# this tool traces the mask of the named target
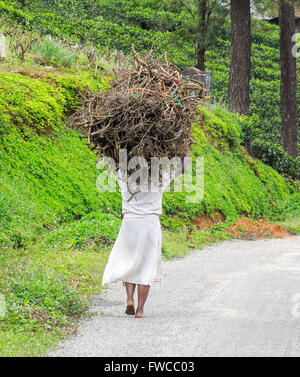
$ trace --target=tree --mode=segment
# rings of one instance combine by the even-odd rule
[[[196,67],[201,70],[205,72],[205,58],[207,34],[209,24],[212,13],[217,4],[217,0],[211,2],[208,0],[198,0],[198,37],[196,42],[196,46],[197,62]]]
[[[208,1],[206,0],[200,0],[198,4],[198,24],[199,36],[196,44],[197,64],[197,68],[203,71],[205,71],[205,62],[206,42],[206,36],[208,24],[211,12],[212,12],[212,8],[211,7],[208,11]]]
[[[175,0],[175,3],[180,4],[183,8],[187,10],[192,19],[192,25],[189,25],[189,28],[195,36],[196,58],[196,67],[205,72],[205,55],[207,48],[214,37],[216,37],[220,28],[220,23],[223,23],[225,18],[228,14],[228,2],[225,0],[181,0],[177,1]]]
[[[281,0],[279,13],[280,33],[281,68],[281,114],[282,118],[281,133],[281,139],[283,147],[287,152],[290,155],[295,158],[298,154],[298,133],[297,110],[297,77],[296,56],[293,56],[293,49],[294,45],[293,38],[296,32],[295,21],[295,4],[294,0]]]
[[[300,5],[300,0],[254,0],[255,6],[259,8],[259,10],[267,12],[272,9],[274,13],[278,12],[279,16],[280,36],[281,66],[281,142],[284,148],[292,157],[296,157],[298,154],[298,149],[297,145],[298,139],[297,110],[297,76],[296,57],[292,55],[295,45],[295,41],[293,38],[296,32],[295,23],[295,4]]]
[[[231,0],[231,60],[229,86],[229,104],[232,111],[247,115],[249,114],[250,100],[249,90],[250,86],[251,53],[251,25],[250,4],[250,0]]]

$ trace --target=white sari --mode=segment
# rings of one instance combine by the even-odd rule
[[[144,285],[151,285],[155,282],[161,282],[161,242],[162,236],[160,223],[158,215],[144,215],[125,214],[123,220],[117,239],[111,251],[108,262],[105,269],[103,277],[102,284],[109,284],[121,280],[121,281]]]

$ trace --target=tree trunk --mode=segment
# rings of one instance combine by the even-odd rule
[[[206,43],[207,21],[207,0],[198,0],[198,13],[199,27],[198,25],[199,32],[199,36],[198,38],[196,51],[197,55],[197,65],[196,67],[202,71],[205,71],[205,61]]]
[[[251,51],[251,27],[250,4],[250,0],[231,0],[231,62],[229,86],[229,104],[232,111],[247,115],[249,114],[250,100],[249,90],[250,86]]]
[[[281,140],[283,147],[290,156],[297,157],[298,153],[298,145],[297,147],[298,137],[297,110],[297,78],[296,57],[294,57],[292,52],[294,45],[292,38],[296,32],[295,19],[294,0],[281,0],[280,5],[279,17],[280,27],[280,39],[281,61],[281,115],[282,119],[281,132]]]
[[[199,43],[197,45],[197,64],[196,66],[199,70],[204,71],[205,71],[205,54],[206,50],[205,46],[204,46]]]

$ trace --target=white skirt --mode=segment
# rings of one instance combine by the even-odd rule
[[[121,281],[144,285],[150,285],[161,280],[161,244],[162,236],[159,216],[155,215],[148,215],[136,217],[124,215],[121,227],[118,236],[112,249],[103,275],[102,284],[109,284],[121,280]]]

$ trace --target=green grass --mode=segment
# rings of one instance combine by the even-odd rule
[[[78,319],[84,315],[92,294],[102,291],[101,276],[107,260],[109,249],[104,247],[100,248],[95,244],[88,246],[83,250],[65,246],[48,247],[44,241],[30,246],[25,251],[24,249],[1,252],[0,257],[0,269],[1,273],[0,290],[6,297],[7,307],[7,313],[5,318],[0,319],[0,356],[30,356],[45,355],[49,349],[53,348],[58,340],[68,336],[77,323]]]
[[[223,241],[231,239],[233,237],[229,234],[228,234],[222,230],[220,231],[216,229],[217,227],[208,231],[200,230],[196,230],[190,233],[184,232],[172,232],[168,230],[163,230],[163,241],[162,248],[163,258],[166,260],[170,260],[174,258],[181,257],[187,255],[194,250],[198,250],[203,248],[204,246]]]
[[[300,216],[297,217],[291,218],[279,223],[284,226],[292,232],[292,233],[300,235]]]
[[[77,56],[69,51],[65,49],[61,48],[61,46],[56,42],[46,38],[40,42],[35,44],[32,48],[32,50],[35,54],[35,58],[40,64],[45,65],[59,66],[63,67],[70,68],[76,64],[77,60]]]
[[[58,340],[62,340],[65,339],[66,334],[58,332],[54,333],[49,333],[42,330],[39,331],[34,334],[30,333],[26,333],[21,330],[11,329],[4,332],[1,330],[0,339],[0,357],[33,357],[42,356],[47,354],[48,350],[53,348]]]
[[[296,234],[300,234],[300,194],[299,192],[292,195],[287,199],[281,203],[280,210],[278,217],[280,223],[285,226],[292,232]]]
[[[87,315],[86,311],[91,295],[102,292],[101,280],[111,246],[98,245],[97,241],[77,244],[70,232],[70,227],[74,227],[76,236],[79,226],[74,223],[23,249],[0,252],[0,291],[7,297],[8,313],[4,319],[0,319],[0,356],[45,356],[50,350],[55,348],[57,342],[65,339],[73,333],[77,326],[79,319]],[[221,224],[216,226],[210,231],[196,230],[190,233],[164,230],[162,251],[165,260],[183,256],[206,245],[230,239],[233,237],[225,233],[226,226]],[[62,244],[57,234],[65,236]],[[86,239],[91,241],[89,232],[86,232]],[[56,243],[49,244],[49,240],[56,240]],[[292,224],[294,220],[288,220]]]

